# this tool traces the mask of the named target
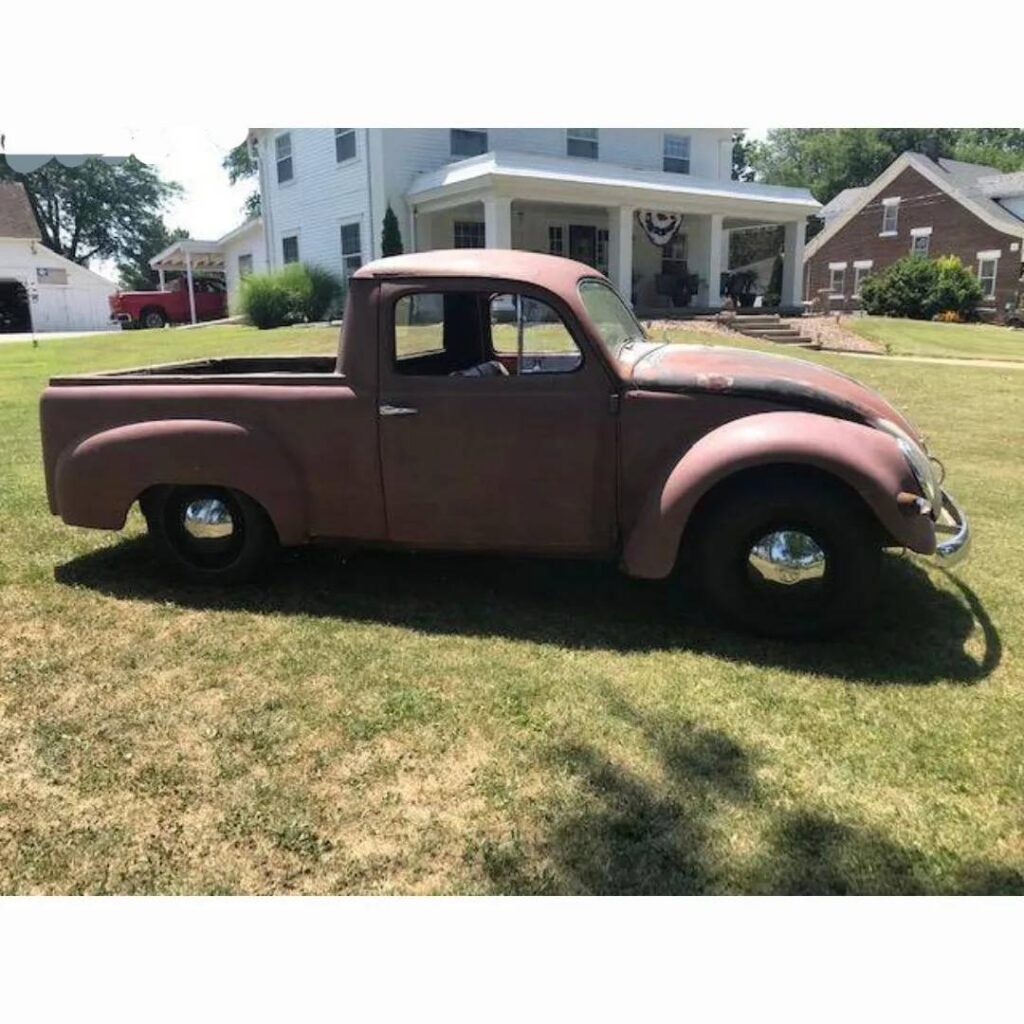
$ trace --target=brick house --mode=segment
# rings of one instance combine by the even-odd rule
[[[804,263],[804,294],[810,299],[826,294],[831,308],[857,308],[861,281],[912,252],[929,257],[954,254],[976,273],[984,291],[980,311],[986,319],[999,318],[1020,300],[1024,230],[1024,171],[1005,175],[995,168],[906,152],[867,187],[845,190],[820,211],[826,227],[806,245]]]

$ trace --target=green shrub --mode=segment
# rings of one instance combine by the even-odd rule
[[[964,266],[957,256],[945,256],[935,260],[938,270],[936,282],[930,300],[933,316],[949,313],[956,313],[961,320],[971,319],[982,296],[981,286],[973,272]]]
[[[258,329],[268,329],[282,326],[288,323],[292,307],[289,294],[277,273],[249,274],[242,280],[240,292],[240,309]]]
[[[972,272],[955,256],[945,256],[934,260],[915,256],[907,256],[864,281],[861,288],[861,307],[870,314],[917,319],[930,319],[943,313],[955,312],[960,319],[970,319],[981,296],[981,289]]]
[[[302,311],[306,320],[312,322],[323,320],[338,310],[344,289],[341,277],[337,274],[318,266],[308,266],[306,269],[310,284],[307,301]]]
[[[400,229],[397,218],[389,203],[385,213],[382,226],[381,247],[381,252],[384,257],[399,255],[403,254],[403,246]]]
[[[338,302],[343,291],[340,276],[322,268],[294,263],[274,272],[250,275],[242,281],[240,296],[241,311],[260,329],[273,328],[296,322],[321,320]]]

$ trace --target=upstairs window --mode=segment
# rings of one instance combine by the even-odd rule
[[[882,218],[881,235],[895,235],[897,232],[899,208],[900,201],[899,197],[882,199]]]
[[[568,128],[567,133],[567,155],[570,156],[597,159],[599,147],[598,140],[598,128]]]
[[[275,148],[277,183],[282,184],[293,179],[292,141],[290,133],[286,133],[276,137],[275,142]]]
[[[469,157],[480,155],[488,151],[488,139],[486,130],[471,129],[450,129],[450,151],[452,156]]]
[[[297,235],[282,237],[282,258],[284,264],[294,263],[299,261],[299,247]]]
[[[345,279],[349,278],[362,265],[360,224],[358,221],[341,226],[341,241],[342,261]]]
[[[485,248],[485,222],[455,221],[453,225],[453,247],[457,249],[464,248]]]
[[[663,170],[666,172],[686,174],[690,174],[690,156],[691,140],[689,136],[666,134],[664,138],[663,149]]]
[[[335,141],[336,163],[343,163],[356,158],[356,134],[354,128],[335,128]]]

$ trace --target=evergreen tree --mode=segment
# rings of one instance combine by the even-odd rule
[[[401,255],[404,250],[398,220],[389,203],[384,216],[381,239],[381,251],[383,256],[390,256]]]

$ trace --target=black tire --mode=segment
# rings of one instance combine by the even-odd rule
[[[703,510],[697,535],[695,557],[703,589],[715,609],[733,622],[763,635],[790,637],[824,635],[862,623],[876,592],[882,544],[877,525],[856,496],[827,481],[764,475],[726,489]],[[801,567],[774,561],[781,555],[795,556]],[[757,546],[764,538],[773,538],[776,543]]]
[[[167,322],[167,318],[164,312],[158,308],[150,308],[143,311],[140,320],[140,325],[144,328],[150,329],[163,328]]]
[[[240,583],[254,578],[266,567],[278,546],[276,530],[263,508],[243,493],[220,487],[201,485],[158,487],[145,495],[141,503],[151,539],[160,558],[176,575],[192,582],[215,584]],[[228,535],[195,537],[191,531],[206,529],[215,532],[224,530],[225,512],[230,522]],[[196,511],[201,514],[212,509],[215,519],[196,519]]]

